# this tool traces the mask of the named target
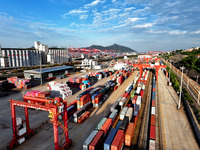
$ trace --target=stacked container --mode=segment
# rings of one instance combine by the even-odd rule
[[[47,85],[47,89],[50,90],[55,97],[63,97],[61,98],[66,99],[71,96],[72,96],[72,89],[71,91],[67,84],[65,84],[61,82],[52,81]]]
[[[10,77],[12,78],[7,78],[8,82],[13,84],[18,88],[22,89],[26,89],[31,88],[31,84],[30,80],[26,79],[22,79],[15,77]]]

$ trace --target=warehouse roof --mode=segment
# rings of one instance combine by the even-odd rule
[[[54,67],[44,68],[41,69],[41,73],[45,73],[57,71],[62,70],[72,69],[74,67],[70,66],[58,66]],[[40,73],[40,69],[36,69],[34,70],[24,70],[25,73]]]

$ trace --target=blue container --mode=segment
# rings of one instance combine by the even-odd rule
[[[94,100],[96,95],[100,94],[99,93],[99,92],[96,93],[92,95],[92,100]]]
[[[132,84],[129,88],[130,89],[132,90],[133,88]]]
[[[118,122],[115,128],[118,130],[122,122],[123,121],[118,121]]]
[[[114,138],[118,130],[119,129],[113,128],[107,138],[104,143],[104,150],[110,150],[111,149],[111,145]]]
[[[73,105],[67,108],[67,112],[68,114],[77,108],[75,107],[77,106]]]
[[[128,89],[126,93],[130,93],[131,91],[131,89]]]

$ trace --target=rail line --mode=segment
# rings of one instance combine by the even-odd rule
[[[198,107],[199,110],[200,108],[200,88],[199,84],[194,81],[186,75],[184,73],[183,76],[183,84],[187,89],[188,90],[190,95],[194,98],[195,102]],[[166,66],[170,66],[171,64],[171,68],[173,72],[177,75],[177,78],[178,76],[180,80],[181,78],[181,76],[182,72],[167,61],[166,60],[162,60],[168,65]]]

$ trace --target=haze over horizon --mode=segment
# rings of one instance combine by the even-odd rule
[[[37,0],[33,1],[17,0],[13,1],[9,0],[6,1],[0,0],[0,44],[4,47],[12,48],[13,47],[30,47],[34,45],[34,41],[38,41],[49,46],[66,47],[87,47],[93,45],[109,46],[115,43],[131,48],[138,51],[160,50],[163,51],[179,49],[183,49],[200,46],[200,4],[199,0],[167,0],[163,1],[159,0],[154,1],[140,0],[78,0],[74,1],[64,0]]]

